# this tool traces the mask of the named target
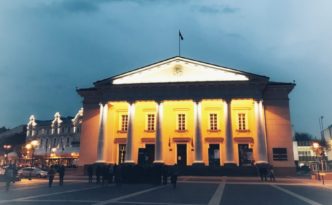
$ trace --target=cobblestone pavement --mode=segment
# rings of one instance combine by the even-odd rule
[[[224,205],[277,205],[281,204],[298,205],[308,204],[317,205],[323,204],[332,205],[332,181],[326,181],[324,185],[319,181],[295,178],[280,178],[275,182],[262,182],[258,179],[253,177],[179,177],[178,186],[174,189],[169,185],[156,186],[147,184],[124,184],[118,187],[113,184],[103,186],[94,184],[88,184],[85,178],[81,177],[75,177],[65,180],[65,186],[59,187],[56,180],[54,186],[48,189],[47,180],[43,179],[23,180],[12,185],[10,190],[6,193],[3,182],[0,186],[0,204],[30,205],[35,204],[39,205],[44,204],[64,204],[68,205],[77,204],[91,204],[95,205],[112,204],[120,204],[173,205],[215,205],[219,204]]]

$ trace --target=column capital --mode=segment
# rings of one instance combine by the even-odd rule
[[[159,105],[160,104],[164,102],[164,100],[161,100],[157,99],[159,100],[154,100],[155,103]]]
[[[127,103],[131,105],[136,103],[136,100],[126,100]]]
[[[225,98],[222,100],[228,104],[230,104],[233,99],[230,97],[226,97],[228,98]]]
[[[200,103],[202,100],[202,98],[195,98],[194,97],[193,102],[198,103]]]
[[[254,98],[253,100],[259,103],[259,102],[263,102],[263,98]]]

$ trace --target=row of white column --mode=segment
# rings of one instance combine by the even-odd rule
[[[257,135],[256,149],[257,155],[256,163],[267,163],[267,158],[266,135],[265,129],[264,108],[261,100],[259,101],[255,101],[255,112]],[[225,142],[225,148],[226,154],[224,164],[236,164],[234,157],[234,147],[232,127],[231,108],[231,100],[225,100],[224,105],[225,135],[226,133]],[[105,162],[105,154],[104,152],[106,133],[107,118],[108,104],[100,104],[100,119],[98,140],[97,149],[97,163],[101,163]],[[194,105],[195,119],[195,157],[194,164],[203,164],[202,140],[201,127],[201,102],[196,100]],[[156,105],[156,132],[155,155],[155,163],[164,163],[162,153],[162,138],[163,103],[159,101]],[[134,163],[133,156],[133,124],[135,112],[135,104],[131,102],[128,108],[128,120],[127,141],[126,148],[125,163]]]

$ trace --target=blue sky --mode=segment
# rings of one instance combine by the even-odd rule
[[[57,110],[64,116],[74,115],[81,106],[81,100],[75,91],[75,87],[89,87],[96,81],[173,56],[178,54],[178,32],[180,28],[184,38],[182,46],[182,56],[271,77],[272,81],[291,82],[295,80],[297,85],[290,96],[291,114],[292,122],[295,131],[306,132],[317,135],[319,131],[318,118],[324,115],[324,126],[332,124],[331,104],[332,98],[331,92],[332,44],[331,10],[332,2],[327,0],[313,2],[308,0],[266,1],[261,0],[245,1],[225,1],[167,0],[163,1],[151,0],[140,1],[128,0],[35,0],[29,1],[11,0],[1,0],[0,8],[0,126],[14,127],[27,122],[30,115],[34,114],[37,119],[51,119]]]

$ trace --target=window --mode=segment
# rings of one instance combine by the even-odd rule
[[[38,148],[42,147],[43,145],[43,139],[40,139],[40,142]]]
[[[45,144],[45,150],[49,149],[48,148],[48,139],[47,137]]]
[[[186,130],[185,123],[185,114],[178,114],[177,125],[178,125],[177,128],[178,131],[184,131]]]
[[[53,143],[53,147],[57,146],[56,145],[57,140],[58,139],[54,138]]]
[[[154,131],[155,129],[155,114],[147,114],[147,131]]]
[[[210,119],[209,117],[210,122],[209,120],[210,124],[210,130],[216,131],[217,129],[218,131],[218,127],[217,114],[215,113],[210,113]]]
[[[122,116],[121,114],[121,128],[120,126],[121,131],[126,132],[128,129],[128,115],[127,114],[123,114]]]
[[[69,147],[69,142],[70,144],[69,137],[67,137],[66,142],[66,147]]]
[[[271,149],[273,150],[273,160],[276,161],[287,161],[287,148],[275,148]]]
[[[238,129],[239,131],[243,131],[248,130],[246,123],[246,113],[238,113]]]

